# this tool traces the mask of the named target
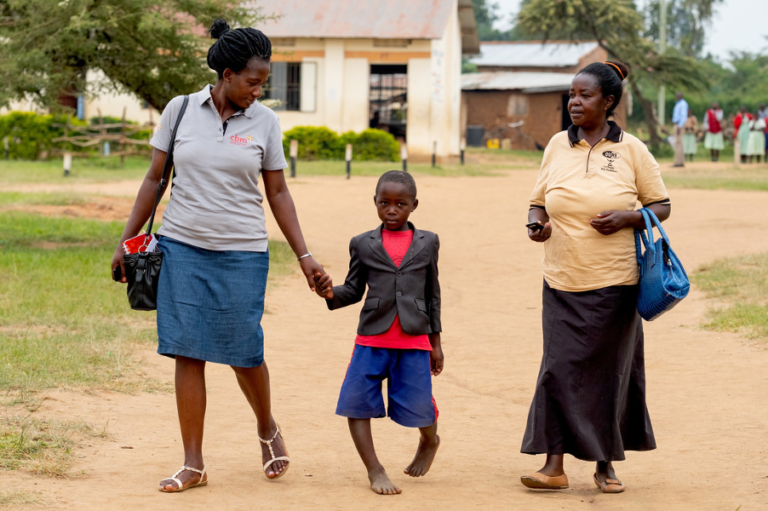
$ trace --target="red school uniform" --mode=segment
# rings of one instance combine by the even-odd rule
[[[414,349],[430,351],[432,350],[428,335],[411,335],[403,331],[399,318],[396,316],[391,327],[384,333],[372,336],[357,335],[355,343],[359,345],[378,348],[401,349]],[[400,266],[413,240],[413,231],[391,231],[382,229],[382,242],[386,251],[396,266]]]

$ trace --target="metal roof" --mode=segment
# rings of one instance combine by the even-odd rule
[[[444,35],[451,12],[457,0],[272,0],[264,5],[264,13],[277,15],[280,19],[264,22],[263,31],[270,37],[293,38],[362,38],[385,39],[440,39]],[[458,13],[462,31],[463,53],[479,53],[479,42],[471,0],[458,0]]]
[[[565,67],[578,65],[581,57],[598,47],[597,42],[568,43],[562,42],[545,43],[537,42],[512,42],[510,43],[484,43],[480,45],[481,55],[469,60],[474,64],[481,66],[518,67]]]
[[[575,75],[567,73],[539,72],[483,72],[483,73],[462,74],[462,90],[466,91],[475,90],[519,90],[524,93],[532,93],[566,91],[570,89],[571,83]]]

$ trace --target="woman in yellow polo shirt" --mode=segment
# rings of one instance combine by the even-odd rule
[[[546,464],[539,471],[521,478],[528,488],[565,489],[569,483],[562,464],[566,452],[581,460],[596,461],[595,484],[607,493],[624,492],[625,486],[617,477],[611,462],[625,460],[625,450],[654,450],[655,441],[646,405],[642,322],[636,310],[638,276],[633,229],[645,227],[637,203],[651,208],[662,221],[670,216],[670,203],[657,163],[644,144],[609,120],[622,98],[623,83],[630,70],[621,62],[593,63],[578,72],[571,85],[568,109],[574,125],[553,137],[546,149],[531,200],[529,219],[542,227],[527,231],[531,240],[544,243],[543,335],[544,339],[543,357],[521,451],[530,454],[547,454]]]

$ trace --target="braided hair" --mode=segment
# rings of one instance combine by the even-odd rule
[[[620,103],[623,93],[623,88],[622,84],[623,80],[629,77],[630,71],[629,67],[625,63],[618,61],[609,61],[605,62],[598,62],[590,64],[580,70],[577,74],[587,74],[595,77],[602,91],[603,97],[613,96],[616,99],[607,112],[607,116],[611,116]]]
[[[382,184],[387,183],[396,183],[405,186],[412,195],[413,199],[416,199],[417,193],[417,187],[414,178],[407,172],[397,170],[393,170],[384,173],[379,179],[376,186],[376,193],[377,195]]]
[[[217,40],[209,49],[207,57],[208,66],[218,73],[219,80],[223,77],[224,69],[230,69],[236,73],[240,73],[247,65],[251,58],[258,58],[268,63],[271,59],[272,51],[271,42],[265,34],[258,30],[249,27],[232,30],[224,19],[218,18],[213,22],[210,31],[211,38]]]

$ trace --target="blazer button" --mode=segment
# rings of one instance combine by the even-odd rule
[[[397,277],[401,277],[402,276],[402,272],[397,272],[396,275]]]
[[[399,290],[396,294],[397,297],[401,297],[402,295],[402,294]]]

